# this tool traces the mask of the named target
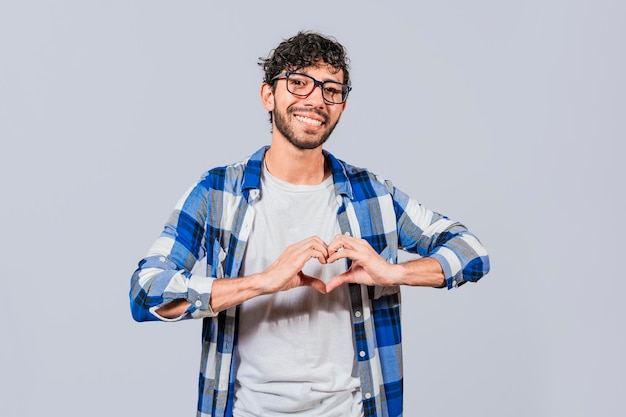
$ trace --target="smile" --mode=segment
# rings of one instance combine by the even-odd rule
[[[312,118],[296,115],[295,116],[295,117],[297,120],[310,125],[316,126],[320,126],[324,123],[322,121],[313,119]]]

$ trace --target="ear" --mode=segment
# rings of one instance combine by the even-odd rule
[[[260,92],[262,103],[266,110],[270,111],[270,112],[274,110],[274,95],[273,90],[271,85],[264,82],[261,86]]]

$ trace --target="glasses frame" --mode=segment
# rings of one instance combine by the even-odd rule
[[[281,73],[273,77],[270,81],[274,82],[281,78],[285,78],[286,82],[286,87],[288,92],[298,97],[307,97],[314,91],[317,86],[320,86],[322,94],[322,97],[326,103],[331,104],[341,104],[345,103],[347,99],[352,88],[350,85],[341,83],[334,81],[329,80],[327,81],[320,81],[314,78],[307,74],[302,73],[295,71],[289,71],[287,72]],[[289,84],[288,80],[290,75],[298,75],[307,77],[313,81],[313,86],[310,92],[306,94],[300,94],[292,92],[289,88]],[[338,84],[347,89],[344,97],[342,94],[342,102],[337,102],[329,100],[325,97],[324,86],[327,83],[333,84]]]

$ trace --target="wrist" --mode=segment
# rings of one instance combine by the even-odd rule
[[[271,282],[268,277],[266,272],[261,272],[243,278],[247,283],[246,287],[248,291],[255,295],[264,295],[276,292],[271,289],[268,285],[269,282]]]

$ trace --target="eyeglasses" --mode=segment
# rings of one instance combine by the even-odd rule
[[[348,95],[352,88],[348,85],[333,81],[319,81],[312,77],[301,73],[291,71],[276,75],[270,81],[274,81],[284,77],[286,80],[287,91],[296,96],[301,97],[306,97],[311,94],[317,85],[321,86],[322,96],[325,101],[330,104],[342,104],[347,100]]]

